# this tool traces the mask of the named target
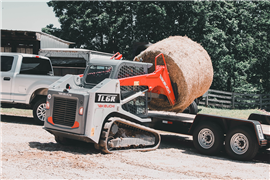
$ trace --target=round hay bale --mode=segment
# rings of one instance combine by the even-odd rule
[[[197,98],[201,96],[210,88],[213,78],[213,69],[211,59],[205,49],[198,43],[193,41],[187,37],[177,36],[173,36],[158,42],[152,45],[135,57],[133,61],[138,61],[141,57],[143,60],[143,62],[150,62],[155,64],[155,58],[158,54],[163,53],[165,58],[169,75],[174,91],[176,98],[176,102],[174,106],[171,106],[168,101],[161,99],[154,99],[148,104],[150,109],[157,110],[177,112],[182,112]],[[162,58],[163,57],[159,57],[156,64],[160,65],[164,64]],[[154,72],[154,65],[150,68],[149,72]]]

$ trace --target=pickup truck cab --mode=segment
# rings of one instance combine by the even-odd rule
[[[18,53],[0,53],[1,57],[1,90],[0,95],[2,108],[13,108],[11,107],[26,109],[33,109],[33,113],[34,119],[37,124],[43,124],[44,122],[46,102],[46,98],[49,85],[58,80],[61,76],[53,76],[53,70],[52,65],[50,59],[46,57],[28,54]]]

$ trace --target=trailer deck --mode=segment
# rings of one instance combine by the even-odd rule
[[[167,112],[159,111],[149,111],[148,116],[148,117],[152,118],[152,122],[149,127],[151,127],[162,132],[171,132],[189,135],[193,135],[188,131],[193,123],[196,116],[197,115],[182,113]],[[270,142],[270,126],[266,124],[261,124],[263,132],[264,135],[268,142],[268,145]]]
[[[189,129],[193,123],[194,119],[195,119],[196,115],[189,114],[183,113],[163,112],[161,111],[149,111],[148,116],[152,118],[152,122],[150,125],[150,127],[155,128],[153,129],[159,130],[177,133],[185,134],[192,135],[188,133]]]
[[[262,124],[262,127],[263,133],[265,137],[266,140],[267,138],[267,143],[270,144],[270,125],[268,125]]]
[[[266,135],[270,136],[270,126],[268,125],[266,125],[262,124],[263,133]]]

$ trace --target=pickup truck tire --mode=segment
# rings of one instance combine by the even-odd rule
[[[224,139],[224,134],[220,126],[214,123],[210,122],[205,122],[207,123],[202,123],[198,125],[195,129],[193,133],[193,143],[195,147],[200,153],[210,155],[214,155],[220,152],[221,149],[223,145]]]
[[[225,141],[225,149],[228,155],[230,155],[233,159],[242,160],[250,160],[254,158],[258,151],[259,147],[255,134],[253,131],[246,127],[242,127],[240,128],[236,128],[231,130],[227,135]]]
[[[40,125],[44,125],[45,116],[46,112],[46,98],[42,98],[38,100],[37,100],[34,105],[33,108],[33,115],[35,123],[36,124]]]

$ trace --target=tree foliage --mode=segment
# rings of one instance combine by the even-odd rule
[[[154,43],[170,36],[177,35],[186,36],[199,43],[206,49],[212,59],[214,70],[214,80],[211,88],[228,91],[254,93],[270,93],[270,78],[269,74],[270,70],[270,40],[269,36],[270,24],[270,1],[155,1],[123,1],[125,2],[117,1],[51,1],[47,4],[52,7],[61,24],[61,28],[55,28],[51,24],[41,30],[42,31],[59,37],[63,39],[75,42],[77,47],[113,53],[114,52],[121,52],[128,59],[132,59],[132,46],[134,42],[147,42]]]

